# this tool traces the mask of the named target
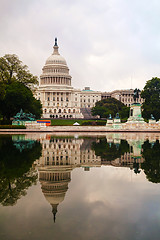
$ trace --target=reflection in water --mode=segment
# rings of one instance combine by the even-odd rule
[[[108,137],[110,138],[99,138],[95,137],[91,138],[77,138],[48,137],[47,139],[43,139],[42,144],[43,151],[38,163],[39,178],[41,185],[42,191],[47,201],[51,204],[52,208],[53,218],[55,222],[57,210],[58,205],[64,200],[66,193],[68,189],[68,184],[71,180],[71,171],[75,168],[79,167],[83,167],[85,171],[89,171],[91,167],[99,167],[102,165],[111,165],[117,167],[129,167],[134,170],[135,174],[140,173],[139,169],[144,160],[141,154],[141,142],[129,139],[129,143],[125,140],[116,137],[116,138]]]
[[[39,160],[38,168],[39,174],[39,179],[42,187],[42,191],[47,201],[51,204],[54,222],[56,218],[57,209],[58,205],[63,201],[66,193],[68,189],[68,184],[71,179],[71,172],[74,168],[79,167],[84,167],[84,171],[88,171],[92,166],[96,167],[101,165],[101,158],[95,155],[95,151],[91,149],[92,142],[97,140],[90,139],[86,139],[62,138],[53,138],[47,139],[42,141],[42,147],[43,149],[42,156]]]
[[[26,140],[24,136],[21,137],[21,141],[19,138],[8,136],[0,136],[0,203],[5,206],[14,205],[17,201],[22,196],[26,195],[26,191],[31,184],[36,184],[37,180],[37,173],[33,166],[33,162],[40,157],[41,153],[41,146],[40,142],[31,140],[32,141]]]
[[[160,181],[160,144],[159,140],[155,140],[157,141],[155,142],[150,143],[147,139],[142,146],[142,156],[143,156],[145,160],[143,164],[142,163],[142,168],[143,168],[145,173],[148,180],[154,183],[159,183]]]
[[[120,239],[159,239],[159,214],[160,209],[159,204],[160,200],[159,185],[149,183],[146,178],[150,181],[158,183],[160,180],[159,158],[160,154],[160,137],[155,134],[152,138],[146,134],[106,134],[106,137],[97,137],[96,135],[91,137],[59,137],[40,134],[34,135],[0,137],[0,201],[3,206],[14,205],[19,198],[26,193],[26,189],[37,181],[37,175],[34,167],[38,168],[39,179],[41,186],[41,190],[38,185],[29,189],[27,196],[17,203],[15,207],[9,208],[0,207],[2,219],[6,219],[6,221],[1,221],[0,234],[0,239],[29,239],[33,240],[38,239],[63,239],[67,236],[68,239],[74,239],[75,235],[79,239]],[[51,221],[51,211],[52,211],[55,224]],[[16,226],[21,226],[18,232]],[[49,204],[52,210],[48,211]],[[12,220],[14,216],[14,223]]]
[[[99,138],[95,137],[90,138],[88,137],[79,138],[67,137],[69,138],[61,137],[48,137],[47,139],[43,139],[42,144],[43,151],[38,163],[39,178],[43,193],[47,201],[51,204],[54,222],[56,218],[57,207],[64,199],[68,188],[68,184],[71,180],[71,172],[74,168],[83,167],[85,171],[89,171],[91,167],[99,167],[102,165],[111,165],[117,167],[128,167],[138,175],[143,168],[148,180],[154,182],[160,182],[160,171],[159,162],[160,150],[159,141],[152,140],[152,143],[143,139],[131,137],[127,139],[127,138],[117,134],[113,134],[106,137]]]
[[[112,140],[111,142],[111,139],[107,141],[107,139],[106,138],[102,138],[97,141],[98,142],[93,142],[92,146],[95,151],[95,154],[101,157],[102,164],[109,163],[111,164],[112,161],[118,158],[119,158],[126,153],[130,151],[129,145],[126,140]]]

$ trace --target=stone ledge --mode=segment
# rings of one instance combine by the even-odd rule
[[[160,128],[156,128],[152,129],[151,128],[143,129],[135,129],[137,128],[132,129],[126,128],[128,129],[110,129],[105,126],[104,127],[100,126],[48,126],[48,127],[37,129],[38,128],[30,129],[31,128],[23,129],[0,129],[0,133],[21,133],[38,132],[53,132],[51,133],[58,132],[159,132],[160,134]]]

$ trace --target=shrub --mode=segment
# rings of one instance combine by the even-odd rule
[[[25,129],[27,128],[23,125],[0,125],[0,129]]]
[[[106,125],[106,121],[84,121],[84,123],[83,121],[81,125],[84,126],[105,126]]]
[[[0,120],[0,125],[11,125],[12,123],[12,121],[10,120]]]

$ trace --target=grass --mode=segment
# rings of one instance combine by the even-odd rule
[[[54,126],[71,126],[76,122],[77,122],[81,125],[83,124],[81,123],[88,122],[93,122],[98,121],[96,122],[100,122],[103,120],[91,120],[77,119],[51,119],[51,125]]]

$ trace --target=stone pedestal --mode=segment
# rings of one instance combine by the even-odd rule
[[[155,124],[156,122],[156,120],[154,119],[149,119],[149,124]]]
[[[113,124],[113,119],[107,119],[107,124]]]
[[[142,118],[141,109],[141,104],[137,103],[135,103],[131,105],[130,110],[130,115],[127,121],[127,122],[132,123],[130,122],[135,123],[135,122],[138,123],[136,122],[140,123],[144,123],[144,119]]]
[[[147,128],[147,124],[142,117],[141,110],[141,104],[137,103],[135,103],[131,105],[130,110],[130,115],[127,121],[124,126],[125,129],[145,129]]]
[[[24,125],[25,127],[25,121],[14,121],[13,119],[12,124],[13,125]]]
[[[115,118],[114,121],[114,123],[119,123],[117,124],[121,123],[121,119],[119,118]]]

